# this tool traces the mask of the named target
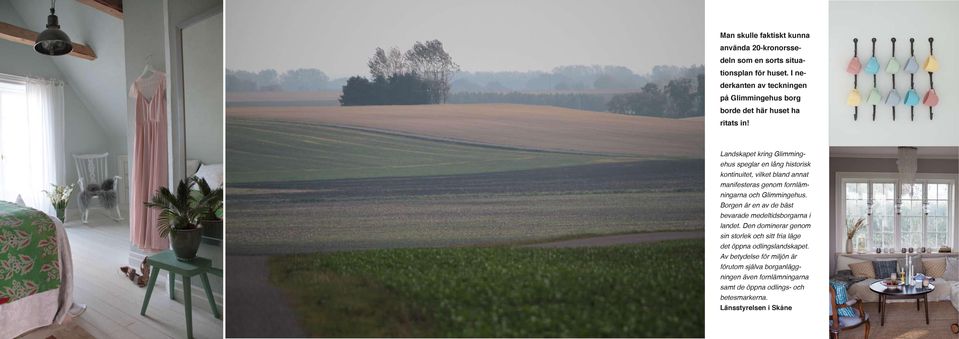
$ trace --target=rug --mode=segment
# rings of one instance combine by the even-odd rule
[[[864,310],[870,316],[870,326],[869,338],[926,339],[955,339],[959,337],[951,332],[950,325],[959,321],[959,314],[949,301],[941,301],[939,302],[929,302],[929,325],[925,324],[925,311],[921,308],[917,311],[915,302],[892,302],[887,304],[886,309],[887,313],[884,326],[880,326],[881,315],[878,311],[878,303],[864,303]],[[840,339],[859,339],[864,338],[865,325],[840,333]],[[824,334],[824,338],[828,337]]]

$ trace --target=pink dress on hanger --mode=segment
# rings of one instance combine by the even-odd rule
[[[130,232],[131,242],[140,249],[157,250],[167,250],[169,246],[168,240],[160,237],[157,227],[158,210],[146,207],[143,203],[148,202],[160,186],[167,186],[169,182],[168,169],[167,135],[168,131],[167,124],[165,73],[153,71],[152,75],[139,78],[131,85],[130,94],[136,101],[136,127],[133,169],[131,173],[133,189],[130,210],[131,217]]]

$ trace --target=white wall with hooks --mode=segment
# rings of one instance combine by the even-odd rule
[[[830,3],[829,82],[829,112],[830,146],[953,146],[959,144],[959,73],[959,14],[959,1],[834,1]],[[915,107],[915,121],[910,121],[910,106],[900,103],[896,108],[896,121],[892,120],[892,108],[884,103],[876,106],[876,121],[872,121],[872,106],[865,102],[873,83],[872,75],[859,72],[859,89],[864,101],[859,108],[859,120],[853,121],[854,109],[846,104],[847,95],[853,87],[853,75],[846,73],[846,66],[853,54],[853,38],[859,38],[858,48],[860,61],[865,65],[872,53],[872,37],[877,38],[875,54],[881,66],[877,79],[877,87],[884,100],[892,87],[892,76],[884,70],[892,54],[891,38],[896,37],[896,57],[903,66],[910,55],[909,38],[915,38],[915,56],[921,67],[929,53],[929,36],[934,38],[934,53],[940,64],[940,69],[933,74],[934,86],[940,98],[939,104],[933,108],[934,120],[929,120],[929,107],[920,104]],[[915,88],[921,99],[929,88],[929,75],[920,69],[915,75]],[[910,84],[909,73],[901,70],[896,76],[896,88],[903,99]]]

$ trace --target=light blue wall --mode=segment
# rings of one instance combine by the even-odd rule
[[[94,153],[110,151],[110,142],[106,132],[89,111],[74,89],[75,84],[68,79],[64,88],[65,106],[65,155],[64,159],[67,182],[74,182],[78,179],[71,154]],[[0,39],[0,73],[24,76],[35,76],[49,78],[66,79],[52,60],[54,57],[41,55],[35,52],[32,47]],[[0,21],[20,26],[25,25],[8,0],[0,0]],[[62,56],[56,58],[74,58]]]

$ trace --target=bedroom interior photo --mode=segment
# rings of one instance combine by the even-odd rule
[[[223,336],[222,224],[223,140],[223,0],[0,0],[0,338],[219,338]],[[161,215],[171,210],[145,206],[161,186],[173,190],[183,179],[188,185],[187,196],[209,212],[195,222],[197,232],[174,231],[164,235]],[[194,258],[182,239],[200,244]],[[212,192],[191,177],[203,179]],[[181,225],[176,218],[170,225]]]

